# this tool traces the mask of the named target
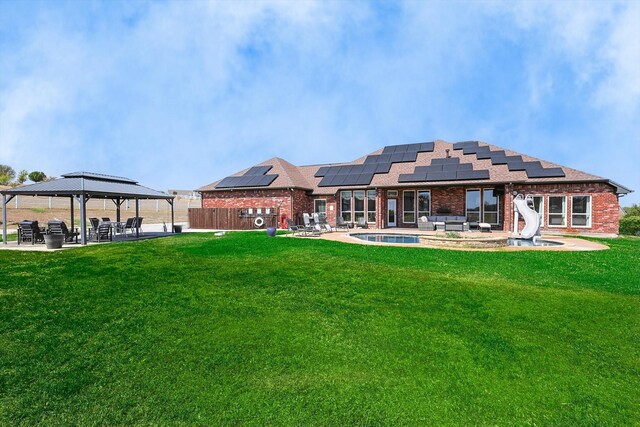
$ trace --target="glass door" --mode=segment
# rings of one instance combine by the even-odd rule
[[[387,225],[390,227],[396,227],[396,210],[397,200],[395,199],[388,199],[388,208],[387,212],[388,216],[387,221]]]

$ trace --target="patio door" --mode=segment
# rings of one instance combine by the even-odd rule
[[[396,220],[397,212],[396,208],[397,206],[397,199],[388,199],[387,220],[387,225],[390,227],[396,227]]]

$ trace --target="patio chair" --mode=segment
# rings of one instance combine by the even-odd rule
[[[99,225],[100,225],[100,220],[97,218],[89,218],[90,223],[91,225],[89,229],[89,239],[92,239],[95,234],[97,233]]]
[[[142,228],[143,217],[135,217],[135,222],[133,226],[134,230],[136,228],[138,229],[138,233],[139,235],[143,235],[144,234]]]
[[[332,232],[334,230],[333,229],[329,223],[328,223],[325,215],[319,215],[319,219],[318,221],[321,229],[328,232]],[[315,216],[317,214],[314,214],[314,218]]]
[[[105,241],[112,241],[112,226],[108,223],[103,223],[98,226],[96,231],[93,235],[91,240],[98,242]]]
[[[48,222],[48,234],[63,235],[64,237],[64,242],[72,242],[75,236],[75,242],[78,243],[79,232],[75,231],[69,231],[68,227],[64,221],[56,220],[52,220]]]
[[[310,215],[307,213],[303,213],[304,228],[305,236],[310,235],[308,234],[315,235],[320,235],[320,229],[313,224],[311,224]]]
[[[288,231],[290,231],[290,235],[294,235],[297,233],[305,232],[303,226],[299,226],[295,224],[291,218],[286,218],[287,228],[288,226]]]
[[[368,224],[365,218],[364,217],[360,217],[359,219],[358,217],[358,225],[357,223],[358,228],[368,228]]]
[[[342,216],[338,216],[336,220],[336,230],[343,229],[347,230],[348,231],[350,227],[350,224],[344,221],[343,217]]]
[[[38,221],[28,221],[26,220],[19,223],[18,244],[22,242],[31,242],[31,244],[40,243],[44,243],[44,236],[38,225]]]
[[[121,223],[117,231],[122,234],[127,235],[127,230],[129,230],[133,233],[135,218],[136,217],[129,217],[124,224]]]

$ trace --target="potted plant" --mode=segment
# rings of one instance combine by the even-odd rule
[[[65,236],[61,234],[50,234],[48,230],[47,230],[44,235],[45,244],[47,249],[57,249],[62,248],[64,241]]]

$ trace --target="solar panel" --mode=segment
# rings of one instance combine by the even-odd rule
[[[404,154],[406,153],[392,153],[391,156],[390,160],[392,164],[393,163],[402,162],[404,157]]]
[[[503,165],[508,163],[508,161],[507,156],[493,156],[491,157],[492,165]]]
[[[378,164],[377,165],[375,174],[376,173],[389,173],[389,172],[391,165],[390,163],[380,163]]]
[[[451,158],[432,159],[431,164],[432,165],[438,165],[458,163],[460,162],[460,159],[456,157],[449,157]]]
[[[528,178],[533,178],[554,177],[564,177],[565,175],[564,171],[559,167],[554,168],[546,168],[527,170],[527,174]]]
[[[256,166],[251,168],[246,172],[245,172],[244,176],[257,175],[265,175],[268,171],[272,169],[273,165],[266,165],[264,166]]]
[[[404,162],[415,162],[417,158],[417,152],[405,152],[404,154],[403,152],[403,157],[401,161]]]
[[[434,142],[423,142],[425,143],[421,143],[420,146],[419,152],[432,152],[434,149]]]
[[[446,171],[448,172],[429,172],[426,177],[427,182],[428,181],[446,181],[455,180],[456,178],[456,172]]]
[[[365,164],[364,166],[363,164],[362,171],[364,173],[375,173],[377,168],[377,165],[373,164]]]
[[[477,142],[479,141],[461,141],[463,142],[458,142],[453,144],[453,149],[456,150],[464,149],[466,147],[477,147],[479,143]]]
[[[526,164],[525,162],[508,162],[507,164],[509,171],[523,171],[527,169]]]
[[[371,182],[373,178],[374,174],[372,173],[363,173],[358,176],[357,186],[358,185],[369,185]]]
[[[356,185],[358,181],[359,175],[357,174],[353,174],[351,175],[347,175],[344,180],[343,183],[343,185]]]
[[[325,176],[333,176],[338,174],[340,168],[338,167],[328,167],[330,168],[326,171]]]
[[[314,176],[317,177],[323,177],[327,174],[325,173],[331,168],[326,166],[324,167],[320,167]]]
[[[476,152],[476,158],[480,160],[485,159],[489,159],[492,157],[492,153],[490,149],[491,148],[484,146],[486,147],[479,147],[483,149]]]
[[[512,156],[505,156],[507,160],[507,163],[514,163],[521,162],[523,161],[522,156],[518,155],[514,155]]]

